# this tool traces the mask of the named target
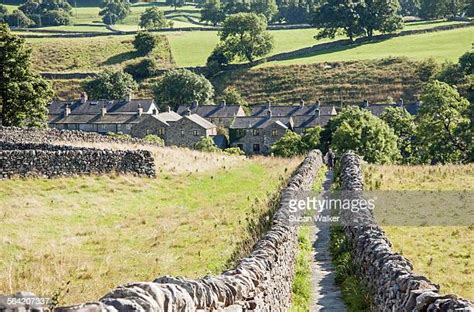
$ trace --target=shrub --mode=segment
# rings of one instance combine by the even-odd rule
[[[157,41],[157,37],[149,33],[145,32],[139,32],[135,37],[133,43],[133,44],[135,48],[140,54],[145,55],[149,53],[156,47]]]
[[[62,10],[51,10],[53,11],[49,11],[44,14],[42,20],[43,26],[52,26],[67,25],[71,25],[72,21],[71,17],[69,13]]]
[[[92,99],[108,99],[115,100],[124,99],[127,95],[136,90],[138,86],[131,75],[120,71],[116,72],[107,70],[99,74],[97,78],[88,81],[83,84],[84,89]]]
[[[217,152],[221,151],[215,144],[212,138],[210,137],[202,137],[199,142],[198,141],[195,145],[195,149],[200,151],[207,152]]]
[[[172,22],[166,19],[165,15],[164,15],[163,11],[156,7],[152,7],[147,9],[141,14],[140,19],[139,26],[144,29],[151,30],[156,30],[158,29],[172,27]]]
[[[148,134],[142,139],[145,141],[149,143],[155,144],[160,146],[164,146],[165,144],[164,140],[160,137],[156,135]]]
[[[136,80],[141,80],[149,78],[155,76],[157,72],[157,66],[156,62],[152,59],[148,58],[146,58],[137,63],[130,64],[125,67],[124,71],[129,74]]]
[[[227,155],[236,155],[238,156],[245,155],[245,154],[240,148],[236,147],[230,147],[232,148],[228,148],[224,149],[224,153]]]
[[[271,146],[271,150],[274,155],[284,157],[291,157],[303,154],[305,150],[301,135],[291,131],[288,131],[286,134]]]

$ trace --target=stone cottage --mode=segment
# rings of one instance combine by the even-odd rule
[[[273,117],[270,110],[265,117],[255,117],[251,116],[245,117],[236,117],[229,129],[229,134],[231,146],[240,148],[242,150],[247,154],[269,154],[271,150],[271,146],[283,136],[284,136],[286,132],[293,129],[294,123],[292,117]]]
[[[310,105],[306,105],[302,100],[299,105],[273,105],[269,103],[265,105],[256,105],[252,106],[251,116],[256,116],[263,117],[267,115],[267,112],[270,108],[272,112],[272,116],[277,117],[304,116],[312,116],[316,114],[323,116],[335,116],[337,113],[335,105],[321,105],[320,102]]]
[[[88,100],[87,93],[82,93],[79,100],[73,101],[54,101],[49,104],[48,123],[50,127],[59,129],[72,130],[77,130],[89,132],[107,133],[109,132],[130,134],[132,126],[139,123],[144,115],[157,114],[158,109],[153,99],[132,99],[131,94],[122,100],[102,100],[94,101]]]
[[[228,128],[232,123],[235,117],[246,116],[244,109],[239,105],[227,105],[225,100],[218,105],[201,105],[195,102],[190,106],[180,105],[177,110],[177,114],[184,115],[189,109],[191,112],[191,114],[196,114],[208,120],[214,124],[223,127]]]
[[[144,115],[140,122],[132,126],[130,134],[134,137],[142,138],[149,134],[156,135],[163,139],[166,143],[169,129],[173,122],[180,120],[183,117],[168,108],[167,112],[158,113],[154,114]]]
[[[202,137],[213,137],[217,135],[217,126],[197,114],[192,114],[190,110],[187,110],[179,120],[171,122],[170,126],[167,130],[166,135],[166,145],[172,145],[182,147],[188,147],[193,148],[196,143],[200,141]]]

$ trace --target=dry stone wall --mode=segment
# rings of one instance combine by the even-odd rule
[[[117,143],[150,145],[154,145],[138,138],[126,138],[104,135],[92,132],[87,132],[71,130],[60,130],[52,128],[48,128],[42,129],[34,128],[0,127],[0,141],[20,143],[38,143],[51,144],[60,141],[72,143],[78,142],[103,143]]]
[[[299,193],[310,189],[317,171],[323,165],[320,151],[314,151],[309,154],[290,180],[286,188],[282,191],[280,205],[273,218],[271,228],[256,244],[252,252],[248,257],[241,259],[236,267],[217,276],[208,276],[195,280],[177,277],[166,276],[160,277],[151,282],[138,282],[126,284],[111,291],[98,301],[75,306],[56,308],[57,312],[88,311],[218,311],[286,311],[290,308],[292,283],[294,274],[295,258],[298,250],[297,231],[297,226],[289,222],[290,213],[289,200],[296,197]]]
[[[376,222],[370,210],[360,210],[356,212],[349,210],[341,210],[341,220],[344,227],[345,233],[353,248],[353,258],[360,277],[367,287],[372,297],[373,311],[474,311],[474,302],[458,298],[453,295],[440,295],[438,286],[433,283],[427,278],[414,273],[412,264],[405,258],[392,250],[390,242]],[[362,197],[363,179],[360,157],[352,153],[346,153],[341,159],[341,169],[340,178],[342,191],[352,198]]]

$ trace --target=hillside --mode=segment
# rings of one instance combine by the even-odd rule
[[[420,81],[416,73],[417,62],[406,59],[395,58],[382,60],[364,61],[332,62],[314,64],[266,67],[249,69],[228,73],[218,77],[214,82],[219,91],[228,86],[233,86],[239,90],[250,104],[265,103],[269,100],[275,103],[298,103],[302,97],[306,102],[313,102],[321,99],[323,103],[340,104],[341,96],[343,103],[348,104],[360,103],[363,99],[367,99],[371,102],[386,102],[389,97],[396,99],[402,97],[407,101],[413,101],[415,95],[420,91]]]

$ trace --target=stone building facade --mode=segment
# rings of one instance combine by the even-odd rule
[[[165,142],[167,146],[168,145],[193,148],[201,139],[203,137],[212,137],[217,135],[217,127],[213,124],[207,120],[200,116],[196,114],[190,114],[184,116],[180,119],[176,121],[172,122],[171,126],[167,129]]]

